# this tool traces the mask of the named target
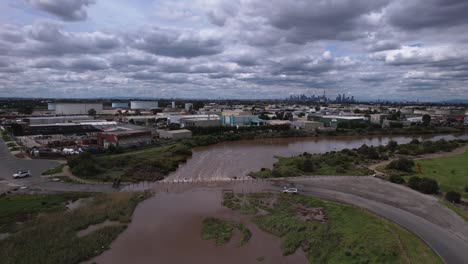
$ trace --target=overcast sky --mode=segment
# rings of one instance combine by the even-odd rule
[[[116,96],[204,98],[282,98],[303,93],[307,95],[325,93],[333,97],[340,93],[352,95],[359,99],[397,99],[437,101],[437,100],[468,98],[468,0],[208,0],[1,0],[0,5],[0,96],[51,97],[109,97]]]

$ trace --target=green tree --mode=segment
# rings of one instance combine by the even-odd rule
[[[313,172],[315,169],[314,163],[313,163],[312,159],[308,158],[306,158],[305,160],[304,158],[303,165],[303,171],[306,172]]]
[[[392,140],[388,142],[387,147],[391,152],[395,152],[393,151],[397,150],[398,146],[398,143],[395,141]]]
[[[430,124],[431,120],[431,116],[427,114],[426,114],[422,116],[422,121],[424,126],[428,126]]]
[[[91,116],[96,116],[97,113],[95,109],[93,108],[92,108],[88,110],[88,115]]]
[[[18,112],[18,113],[26,115],[31,115],[33,112],[33,108],[32,106],[20,105],[17,110]]]
[[[401,157],[396,160],[391,161],[386,167],[388,169],[392,169],[401,171],[406,172],[412,172],[412,169],[415,165],[414,161],[410,159],[403,157]]]

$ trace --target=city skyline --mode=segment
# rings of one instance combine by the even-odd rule
[[[88,0],[5,0],[0,5],[0,97],[44,97],[61,98],[120,97],[199,98],[278,99],[301,95],[321,94],[324,89],[331,99],[341,94],[363,100],[377,100],[440,101],[466,98],[468,94],[468,51],[465,30],[468,24],[468,3],[464,1],[421,0],[413,1],[364,1],[270,1],[268,5],[256,0],[225,1],[220,0],[172,1],[154,1],[146,0],[130,1]]]

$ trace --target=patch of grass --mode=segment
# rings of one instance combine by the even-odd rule
[[[23,223],[36,218],[39,213],[43,213],[63,211],[66,209],[65,204],[69,201],[74,201],[80,198],[88,197],[90,194],[82,193],[59,193],[61,194],[38,195],[21,195],[5,196],[0,198],[0,233],[15,232],[21,229],[24,225]]]
[[[111,242],[125,229],[125,225],[103,227],[83,237],[78,237],[77,232],[95,224],[101,223],[106,220],[117,221],[124,223],[130,222],[131,216],[137,204],[147,197],[143,194],[125,193],[114,193],[110,194],[97,194],[91,202],[85,206],[69,211],[60,210],[39,215],[27,223],[27,227],[12,235],[4,240],[0,241],[0,258],[4,264],[16,263],[80,263],[100,254],[107,249]],[[3,207],[0,208],[3,212]]]
[[[314,198],[300,195],[295,196],[267,194],[247,195],[247,200],[251,205],[265,210],[268,214],[257,215],[251,220],[262,229],[281,238],[282,242],[282,251],[284,255],[294,254],[299,248],[304,251],[310,263],[405,263],[409,261],[413,263],[441,263],[440,259],[436,256],[428,246],[411,233],[392,223],[358,208],[341,204],[319,200]],[[315,213],[318,207],[326,213],[326,221],[320,221],[312,217],[307,220],[303,218],[304,214],[308,215]],[[273,198],[277,200],[273,205],[267,206],[264,201]]]
[[[243,224],[232,221],[223,220],[216,218],[209,217],[203,220],[202,225],[201,236],[203,240],[211,240],[211,239],[215,240],[216,245],[223,245],[229,242],[233,235],[234,229],[238,229],[242,234],[242,238],[240,243],[240,247],[246,244],[250,240],[251,234],[250,230],[246,228]]]
[[[252,203],[247,201],[248,197],[247,195],[241,194],[225,193],[223,198],[223,205],[226,207],[238,212],[242,214],[256,214],[258,210],[257,209]]]
[[[441,192],[455,191],[461,193],[464,198],[468,198],[468,193],[464,193],[464,187],[468,185],[468,150],[462,154],[448,157],[435,158],[431,159],[418,160],[415,162],[421,164],[421,169],[422,173],[418,175],[414,174],[408,177],[414,176],[425,177],[435,179],[439,184]],[[413,169],[417,172],[417,167]]]
[[[155,147],[118,154],[105,155],[97,157],[87,157],[68,162],[74,175],[93,180],[106,181],[111,181],[115,178],[120,178],[124,181],[136,182],[141,181],[149,181],[162,180],[164,176],[177,169],[180,163],[185,162],[192,154],[189,146],[181,143],[175,143],[165,146]]]
[[[43,172],[42,175],[48,175],[57,174],[62,172],[63,168],[66,164],[61,164],[54,167],[53,167]]]
[[[461,208],[456,205],[444,200],[439,202],[444,205],[453,211],[458,215],[466,221],[464,222],[468,222],[468,211]]]

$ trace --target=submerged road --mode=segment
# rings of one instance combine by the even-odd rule
[[[395,207],[396,204],[390,206],[391,202],[380,201],[362,197],[357,189],[350,188],[349,192],[327,189],[313,181],[305,180],[293,180],[292,183],[300,186],[301,193],[323,199],[351,204],[366,209],[391,221],[398,224],[416,234],[430,246],[441,258],[446,263],[452,264],[467,263],[468,257],[468,244],[466,234],[466,229],[468,226],[463,220],[444,207],[431,207],[432,212],[427,212],[435,217],[424,217],[424,208],[414,208],[418,213],[416,214],[410,209],[403,209]],[[431,197],[427,196],[428,203],[431,203]],[[445,221],[448,223],[436,223],[433,222]],[[378,192],[376,185],[375,192]],[[420,200],[421,196],[416,199]],[[405,208],[405,204],[401,206]]]

